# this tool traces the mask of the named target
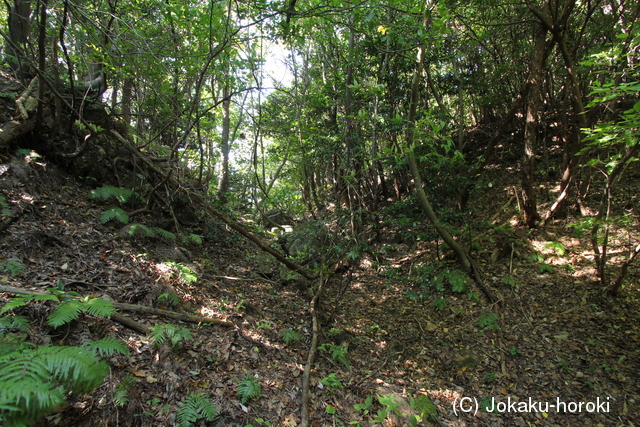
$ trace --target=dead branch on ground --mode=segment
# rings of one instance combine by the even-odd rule
[[[302,385],[301,421],[299,427],[307,427],[309,424],[310,376],[312,367],[317,353],[317,348],[319,332],[319,325],[317,313],[317,309],[322,291],[326,281],[321,268],[320,271],[319,286],[310,303],[310,313],[312,317],[312,339],[304,371]]]
[[[215,324],[223,326],[235,326],[231,322],[220,319],[197,316],[144,306],[132,304],[115,302],[111,301],[114,307],[119,310],[130,311],[140,313],[158,315],[171,318],[175,320],[193,323]],[[116,313],[110,317],[113,320],[140,333],[148,334],[151,329],[126,317]],[[48,292],[38,291],[25,289],[7,285],[0,285],[0,292],[4,292],[25,295],[54,295]]]

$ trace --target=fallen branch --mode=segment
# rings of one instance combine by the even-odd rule
[[[317,312],[317,307],[319,303],[319,299],[322,292],[325,280],[321,268],[320,270],[320,284],[310,303],[310,313],[312,317],[312,339],[307,360],[304,371],[302,385],[301,421],[298,427],[307,427],[309,423],[310,376],[312,367],[317,353],[317,347],[319,332],[319,326]]]
[[[158,315],[168,317],[176,320],[194,323],[201,323],[216,324],[224,326],[234,326],[233,323],[224,320],[184,314],[171,311],[138,305],[124,303],[120,303],[111,301],[113,305],[116,309],[136,312],[141,313]],[[148,327],[115,312],[111,317],[111,319],[131,329],[147,335],[151,331]],[[0,285],[0,292],[4,292],[22,295],[53,295],[52,293],[25,289],[7,285]]]
[[[193,323],[199,323],[214,324],[231,327],[235,325],[231,322],[220,319],[185,314],[172,311],[145,306],[123,303],[113,302],[114,307],[121,310],[132,311],[140,313],[159,315],[181,321]]]

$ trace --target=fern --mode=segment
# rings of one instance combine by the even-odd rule
[[[8,316],[0,318],[0,336],[4,335],[7,329],[11,329],[19,331],[27,331],[29,322],[27,318],[23,316]]]
[[[154,227],[150,229],[158,236],[165,239],[175,240],[176,239],[176,235],[175,234],[158,227]]]
[[[300,335],[295,331],[291,330],[287,330],[282,333],[282,335],[283,341],[287,344],[291,343],[291,341],[299,341],[300,339]]]
[[[35,345],[24,341],[24,338],[20,338],[13,334],[9,334],[0,336],[0,356],[14,352],[24,348],[35,348]]]
[[[172,324],[164,324],[151,327],[152,331],[149,335],[150,340],[156,348],[168,341],[170,342],[171,346],[174,350],[180,346],[181,342],[190,339],[192,336],[190,330],[186,328],[180,328],[176,325]]]
[[[191,233],[189,234],[182,234],[179,236],[180,240],[183,244],[189,244],[194,243],[199,245],[202,244],[203,240],[202,236],[197,234]]]
[[[181,300],[179,296],[174,292],[170,292],[168,293],[164,293],[159,295],[157,299],[158,299],[158,301],[170,307],[178,306],[181,302]]]
[[[155,234],[152,229],[142,224],[132,224],[127,231],[127,234],[133,238],[136,234],[141,235],[147,237],[155,237]]]
[[[94,316],[108,318],[115,312],[115,308],[111,302],[101,298],[87,298],[81,299],[75,299],[61,303],[54,312],[49,315],[47,320],[50,325],[54,327],[58,327],[78,318],[81,313],[85,312]]]
[[[243,404],[250,399],[255,399],[259,398],[261,394],[261,390],[259,382],[259,379],[248,374],[243,380],[238,383],[237,388],[237,392]]]
[[[117,187],[109,186],[104,186],[94,190],[89,193],[89,198],[94,199],[107,200],[111,198],[115,198],[119,203],[125,203],[135,197],[138,197],[138,194],[131,190],[126,188]]]
[[[88,349],[98,356],[111,356],[116,353],[128,356],[129,354],[129,349],[122,341],[109,337],[105,337],[100,340],[87,343],[83,347]]]
[[[0,263],[0,270],[9,272],[11,276],[15,276],[21,273],[24,269],[24,264],[18,260],[10,259]]]
[[[110,318],[111,315],[115,313],[115,308],[111,302],[103,298],[96,298],[86,297],[81,300],[83,304],[83,311],[84,311],[94,316],[99,317]]]
[[[58,297],[54,295],[39,295],[35,296],[31,293],[30,295],[17,297],[12,298],[8,303],[6,303],[0,311],[0,314],[4,314],[9,310],[13,308],[20,307],[25,305],[31,301],[39,301],[46,300],[59,301]]]
[[[212,421],[217,417],[218,412],[214,405],[214,403],[202,393],[192,393],[186,397],[183,404],[177,412],[176,417],[179,427],[188,427],[198,420],[203,419],[207,421]]]
[[[118,407],[119,406],[125,406],[129,401],[129,388],[135,383],[135,379],[131,374],[127,374],[118,384],[114,391],[113,397],[114,405]]]
[[[105,211],[104,211],[100,217],[100,221],[104,224],[114,219],[120,222],[125,224],[129,222],[129,217],[127,213],[122,209],[118,207],[113,207]]]
[[[87,393],[101,384],[108,372],[108,365],[104,362],[100,361],[88,350],[76,347],[34,347],[26,342],[18,346],[10,344],[13,338],[0,338],[0,404],[0,418],[8,425],[25,425],[34,423],[40,418],[51,412],[55,407],[64,403],[68,393],[79,394]]]
[[[147,237],[160,237],[166,239],[175,240],[176,236],[175,234],[158,227],[148,227],[142,224],[135,224],[130,227],[128,231],[128,235],[133,237],[137,234]]]

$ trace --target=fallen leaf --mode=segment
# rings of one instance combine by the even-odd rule
[[[567,340],[569,334],[566,332],[562,332],[554,336],[554,338],[558,340]]]

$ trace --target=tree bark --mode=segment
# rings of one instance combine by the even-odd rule
[[[133,80],[130,76],[124,79],[122,90],[122,99],[121,108],[122,120],[127,127],[131,125],[131,107],[133,88]]]
[[[563,33],[575,4],[575,0],[567,1],[561,16],[555,23],[546,15],[532,4],[530,0],[525,0],[527,5],[530,10],[553,36],[563,58],[565,67],[570,84],[570,92],[572,96],[574,110],[574,114],[580,128],[588,128],[579,80],[575,68],[575,59],[568,47]],[[574,172],[580,161],[583,155],[576,155],[583,147],[583,137],[582,132],[578,131],[577,140],[571,153],[571,159],[564,172],[560,184],[560,194],[545,217],[542,226],[546,225],[548,222],[563,205],[566,200],[574,176]]]
[[[464,251],[442,224],[434,211],[424,190],[417,164],[412,147],[414,143],[415,135],[415,126],[418,101],[419,101],[420,79],[424,69],[423,63],[424,53],[426,46],[422,44],[418,47],[417,60],[412,82],[410,108],[408,118],[408,122],[406,134],[409,165],[414,181],[416,191],[421,206],[427,217],[434,227],[439,235],[453,251],[462,269],[468,273],[472,273],[472,267],[469,259]]]
[[[218,183],[218,187],[216,196],[218,200],[225,201],[229,186],[229,156],[230,146],[229,142],[230,136],[230,106],[231,102],[229,84],[225,83],[223,90],[222,115],[222,129],[220,149],[222,155],[221,168]]]
[[[40,20],[38,26],[39,35],[38,36],[38,59],[40,72],[46,73],[46,31],[47,9],[48,0],[40,0]],[[36,129],[41,126],[43,117],[45,85],[43,82],[39,82],[38,101],[38,105],[36,113]]]
[[[524,216],[526,225],[531,228],[536,227],[540,218],[537,208],[536,198],[534,185],[535,177],[535,159],[537,140],[537,134],[542,72],[546,58],[545,51],[545,42],[547,31],[543,24],[540,24],[536,32],[534,49],[529,78],[529,92],[527,101],[526,120],[524,136],[524,152],[522,168],[522,185],[524,204]]]
[[[24,48],[27,42],[29,33],[31,9],[31,0],[15,0],[9,5],[8,22],[9,36],[11,40],[7,40],[5,45],[6,59],[9,64],[16,73],[19,80],[24,80],[27,74],[22,59],[20,50]]]

